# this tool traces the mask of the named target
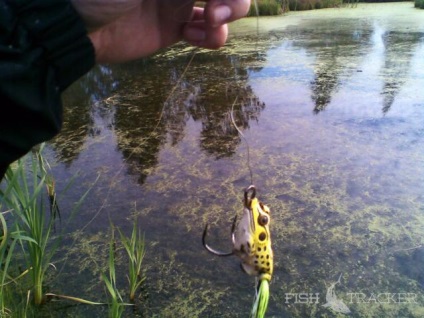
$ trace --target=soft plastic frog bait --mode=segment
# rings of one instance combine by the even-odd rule
[[[232,251],[227,253],[218,251],[210,247],[206,242],[208,228],[207,224],[204,230],[202,240],[204,246],[210,253],[220,256],[224,256],[237,255],[241,260],[241,267],[247,274],[258,277],[257,292],[255,302],[252,311],[252,317],[264,317],[268,302],[269,296],[269,283],[272,277],[273,269],[273,255],[269,225],[270,225],[270,209],[256,198],[256,190],[255,186],[251,185],[244,191],[244,203],[243,216],[237,225],[237,217],[234,218],[232,229],[232,239],[233,247]]]

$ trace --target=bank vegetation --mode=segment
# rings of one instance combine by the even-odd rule
[[[359,2],[358,0],[257,0],[252,2],[251,7],[248,14],[250,16],[261,16],[278,15],[286,12],[293,11],[314,10],[312,9],[331,8],[340,7],[344,5],[353,7]],[[415,0],[415,7],[418,8],[424,9],[424,0]],[[392,1],[360,1],[361,2],[394,2]]]

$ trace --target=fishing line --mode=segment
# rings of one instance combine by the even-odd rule
[[[253,170],[251,166],[250,153],[250,148],[249,143],[247,139],[241,130],[237,125],[234,118],[234,107],[237,101],[238,97],[237,95],[231,107],[230,115],[232,123],[239,134],[244,140],[246,144],[247,150],[247,164],[249,172],[250,178],[250,185],[253,185]],[[259,9],[258,4],[256,0],[253,0],[256,16],[256,34],[258,38],[259,36]]]
[[[163,103],[159,117],[155,126],[149,135],[153,135],[158,128],[163,118],[164,110],[165,112],[165,107],[179,85],[185,76],[187,71],[191,65],[197,52],[198,48],[194,48],[189,61],[182,73],[168,95]],[[81,231],[85,230],[97,217],[104,208],[107,202],[110,195],[113,184],[111,183],[109,187],[108,186],[108,191],[104,200],[98,211],[95,214],[90,221],[85,224],[81,229]],[[134,146],[133,148],[125,160],[124,158],[122,164],[112,178],[112,180],[116,180],[117,177],[121,172],[125,165],[136,151],[138,149]],[[138,144],[141,145],[142,143]]]
[[[250,184],[253,185],[253,172],[250,161],[250,149],[248,140],[239,128],[236,123],[234,119],[234,107],[237,101],[238,97],[237,95],[231,107],[230,115],[232,123],[239,134],[244,140],[246,144],[247,148],[247,164],[250,176]]]
[[[252,318],[264,318],[267,310],[270,296],[269,283],[272,273],[272,268],[270,273],[268,273],[269,278],[266,278],[258,276],[255,277],[255,285],[256,285],[253,305],[250,316]],[[237,101],[237,95],[232,105],[230,114],[232,123],[242,138],[245,140],[247,149],[247,165],[249,170],[250,178],[250,184],[253,185],[253,173],[250,160],[250,148],[249,143],[247,139],[243,133],[239,128],[236,123],[234,117],[234,107]],[[259,11],[257,1],[253,0],[255,7],[257,19],[257,38],[259,38]],[[268,249],[272,251],[271,247]],[[235,224],[233,224],[234,229]]]
[[[89,221],[77,231],[81,233],[96,219],[106,206],[112,190],[115,181],[126,165],[125,165],[133,155],[136,151],[136,148],[134,147],[129,154],[126,159],[122,159],[122,164],[116,172],[111,179],[112,180],[108,187],[107,192],[104,198],[100,207]],[[153,135],[158,128],[163,118],[164,110],[165,112],[165,106],[169,104],[168,102],[173,95],[179,85],[182,81],[186,74],[193,61],[196,54],[199,49],[197,46],[192,51],[190,59],[188,63],[180,76],[163,103],[159,117],[155,126],[149,135]],[[58,278],[64,269],[68,259],[66,256],[62,266],[57,275]],[[73,242],[70,247],[72,250],[77,241],[74,237]],[[100,175],[99,173],[93,185],[100,179]],[[143,144],[140,141],[139,145]]]
[[[187,71],[191,65],[197,52],[199,49],[198,47],[194,47],[189,61],[182,73],[168,95],[163,103],[159,117],[155,126],[149,135],[151,136],[155,133],[159,126],[163,118],[165,107],[168,103],[170,99],[185,76]],[[91,220],[82,227],[81,231],[85,230],[97,217],[104,208],[107,202],[110,195],[113,184],[111,182],[104,200],[98,211],[95,213]],[[134,146],[126,158],[122,160],[122,164],[113,176],[112,180],[116,180],[117,176],[121,173],[126,164],[136,151],[138,149]],[[181,10],[185,6],[191,2],[189,1],[184,4],[176,10]],[[140,145],[143,143],[141,142],[138,144]]]
[[[185,68],[163,103],[162,107],[157,123],[150,134],[151,136],[155,133],[159,126],[163,118],[165,107],[168,103],[170,99],[185,76],[193,61],[195,56],[199,50],[199,47],[193,48],[191,56],[189,61]],[[231,117],[233,124],[236,129],[246,142],[247,146],[248,158],[248,166],[250,174],[251,184],[253,184],[253,175],[252,170],[250,164],[250,152],[249,145],[247,140],[241,131],[237,126],[234,120],[233,113],[234,104],[237,102],[237,97],[232,106]],[[91,220],[86,223],[81,229],[81,231],[85,230],[97,217],[104,208],[107,202],[110,195],[113,184],[111,183],[109,187],[105,198],[102,204]],[[124,158],[121,166],[113,176],[112,180],[116,180],[117,176],[121,173],[125,165],[137,150],[134,146],[125,160]],[[257,1],[253,0],[255,7],[256,15],[259,16]],[[257,34],[259,29],[259,19],[257,18]],[[178,10],[182,10],[183,4]]]

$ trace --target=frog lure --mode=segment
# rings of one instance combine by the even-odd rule
[[[220,252],[210,247],[206,242],[206,238],[208,230],[208,225],[205,226],[202,239],[203,246],[212,254],[220,256],[228,256],[235,255],[239,257],[241,261],[241,268],[248,274],[254,276],[258,279],[255,300],[252,310],[251,317],[257,318],[264,317],[268,305],[269,295],[269,282],[271,281],[273,270],[273,252],[271,246],[271,240],[269,227],[270,221],[270,209],[256,198],[256,189],[254,185],[250,185],[244,192],[244,206],[242,218],[237,225],[237,215],[234,219],[231,232],[232,236],[233,250],[230,252]]]

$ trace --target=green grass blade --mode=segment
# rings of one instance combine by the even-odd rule
[[[55,298],[68,300],[84,304],[91,305],[107,305],[107,303],[97,302],[91,301],[77,297],[70,296],[64,295],[60,295],[52,293],[46,293],[46,296],[51,298]]]
[[[144,237],[138,229],[138,227],[136,220],[133,225],[131,236],[129,238],[125,236],[119,228],[118,229],[120,236],[121,242],[125,249],[127,253],[129,259],[128,270],[128,276],[130,295],[130,301],[134,301],[136,292],[141,285],[145,279],[141,272],[142,268],[142,264],[145,254],[145,250]]]

